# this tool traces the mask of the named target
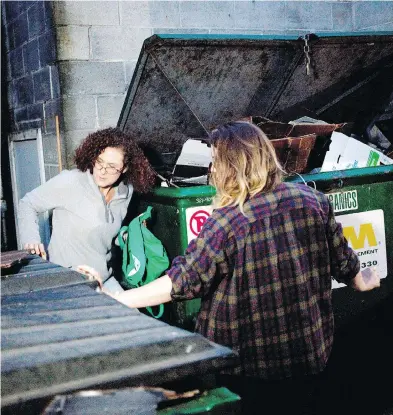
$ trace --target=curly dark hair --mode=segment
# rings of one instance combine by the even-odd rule
[[[124,152],[124,164],[128,169],[121,177],[125,184],[131,183],[136,191],[140,193],[145,193],[152,189],[155,181],[155,177],[153,169],[145,156],[133,137],[125,133],[118,128],[106,128],[95,132],[88,135],[75,151],[75,163],[78,169],[84,172],[88,170],[92,173],[93,167],[99,155],[108,147],[121,148]]]

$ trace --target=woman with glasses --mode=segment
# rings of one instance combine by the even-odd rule
[[[105,281],[111,276],[111,269],[107,268],[111,255],[112,240],[119,231],[134,190],[141,193],[149,191],[154,181],[154,174],[147,160],[133,138],[116,128],[108,128],[89,134],[76,150],[75,157],[76,169],[66,170],[24,196],[19,205],[19,233],[24,248],[45,258],[47,253],[40,239],[38,223],[38,214],[53,210],[51,240],[48,248],[50,261],[66,267],[73,268],[86,263],[99,271]],[[116,283],[112,277],[111,282]]]

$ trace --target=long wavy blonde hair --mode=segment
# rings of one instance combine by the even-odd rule
[[[251,123],[238,121],[226,124],[219,127],[211,132],[210,141],[213,147],[213,159],[211,179],[213,185],[216,189],[216,196],[213,202],[214,208],[229,206],[238,206],[244,215],[244,204],[246,200],[260,192],[268,192],[274,189],[281,181],[284,172],[277,158],[274,147],[261,129]]]

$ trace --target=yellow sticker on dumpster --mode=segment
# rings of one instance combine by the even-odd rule
[[[387,275],[387,263],[386,244],[384,218],[384,214],[383,210],[376,210],[372,211],[341,215],[336,217],[337,222],[341,223],[343,228],[343,232],[350,246],[352,247],[359,257],[361,269],[369,267],[376,267],[379,273],[380,278],[385,278]],[[333,288],[338,288],[345,285],[333,280]]]

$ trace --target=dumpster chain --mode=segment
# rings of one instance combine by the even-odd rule
[[[306,66],[306,74],[309,75],[310,75],[310,65],[311,61],[310,56],[310,47],[308,41],[309,43],[309,36],[310,35],[306,34],[303,39],[304,41],[304,46],[303,48],[305,56]]]

